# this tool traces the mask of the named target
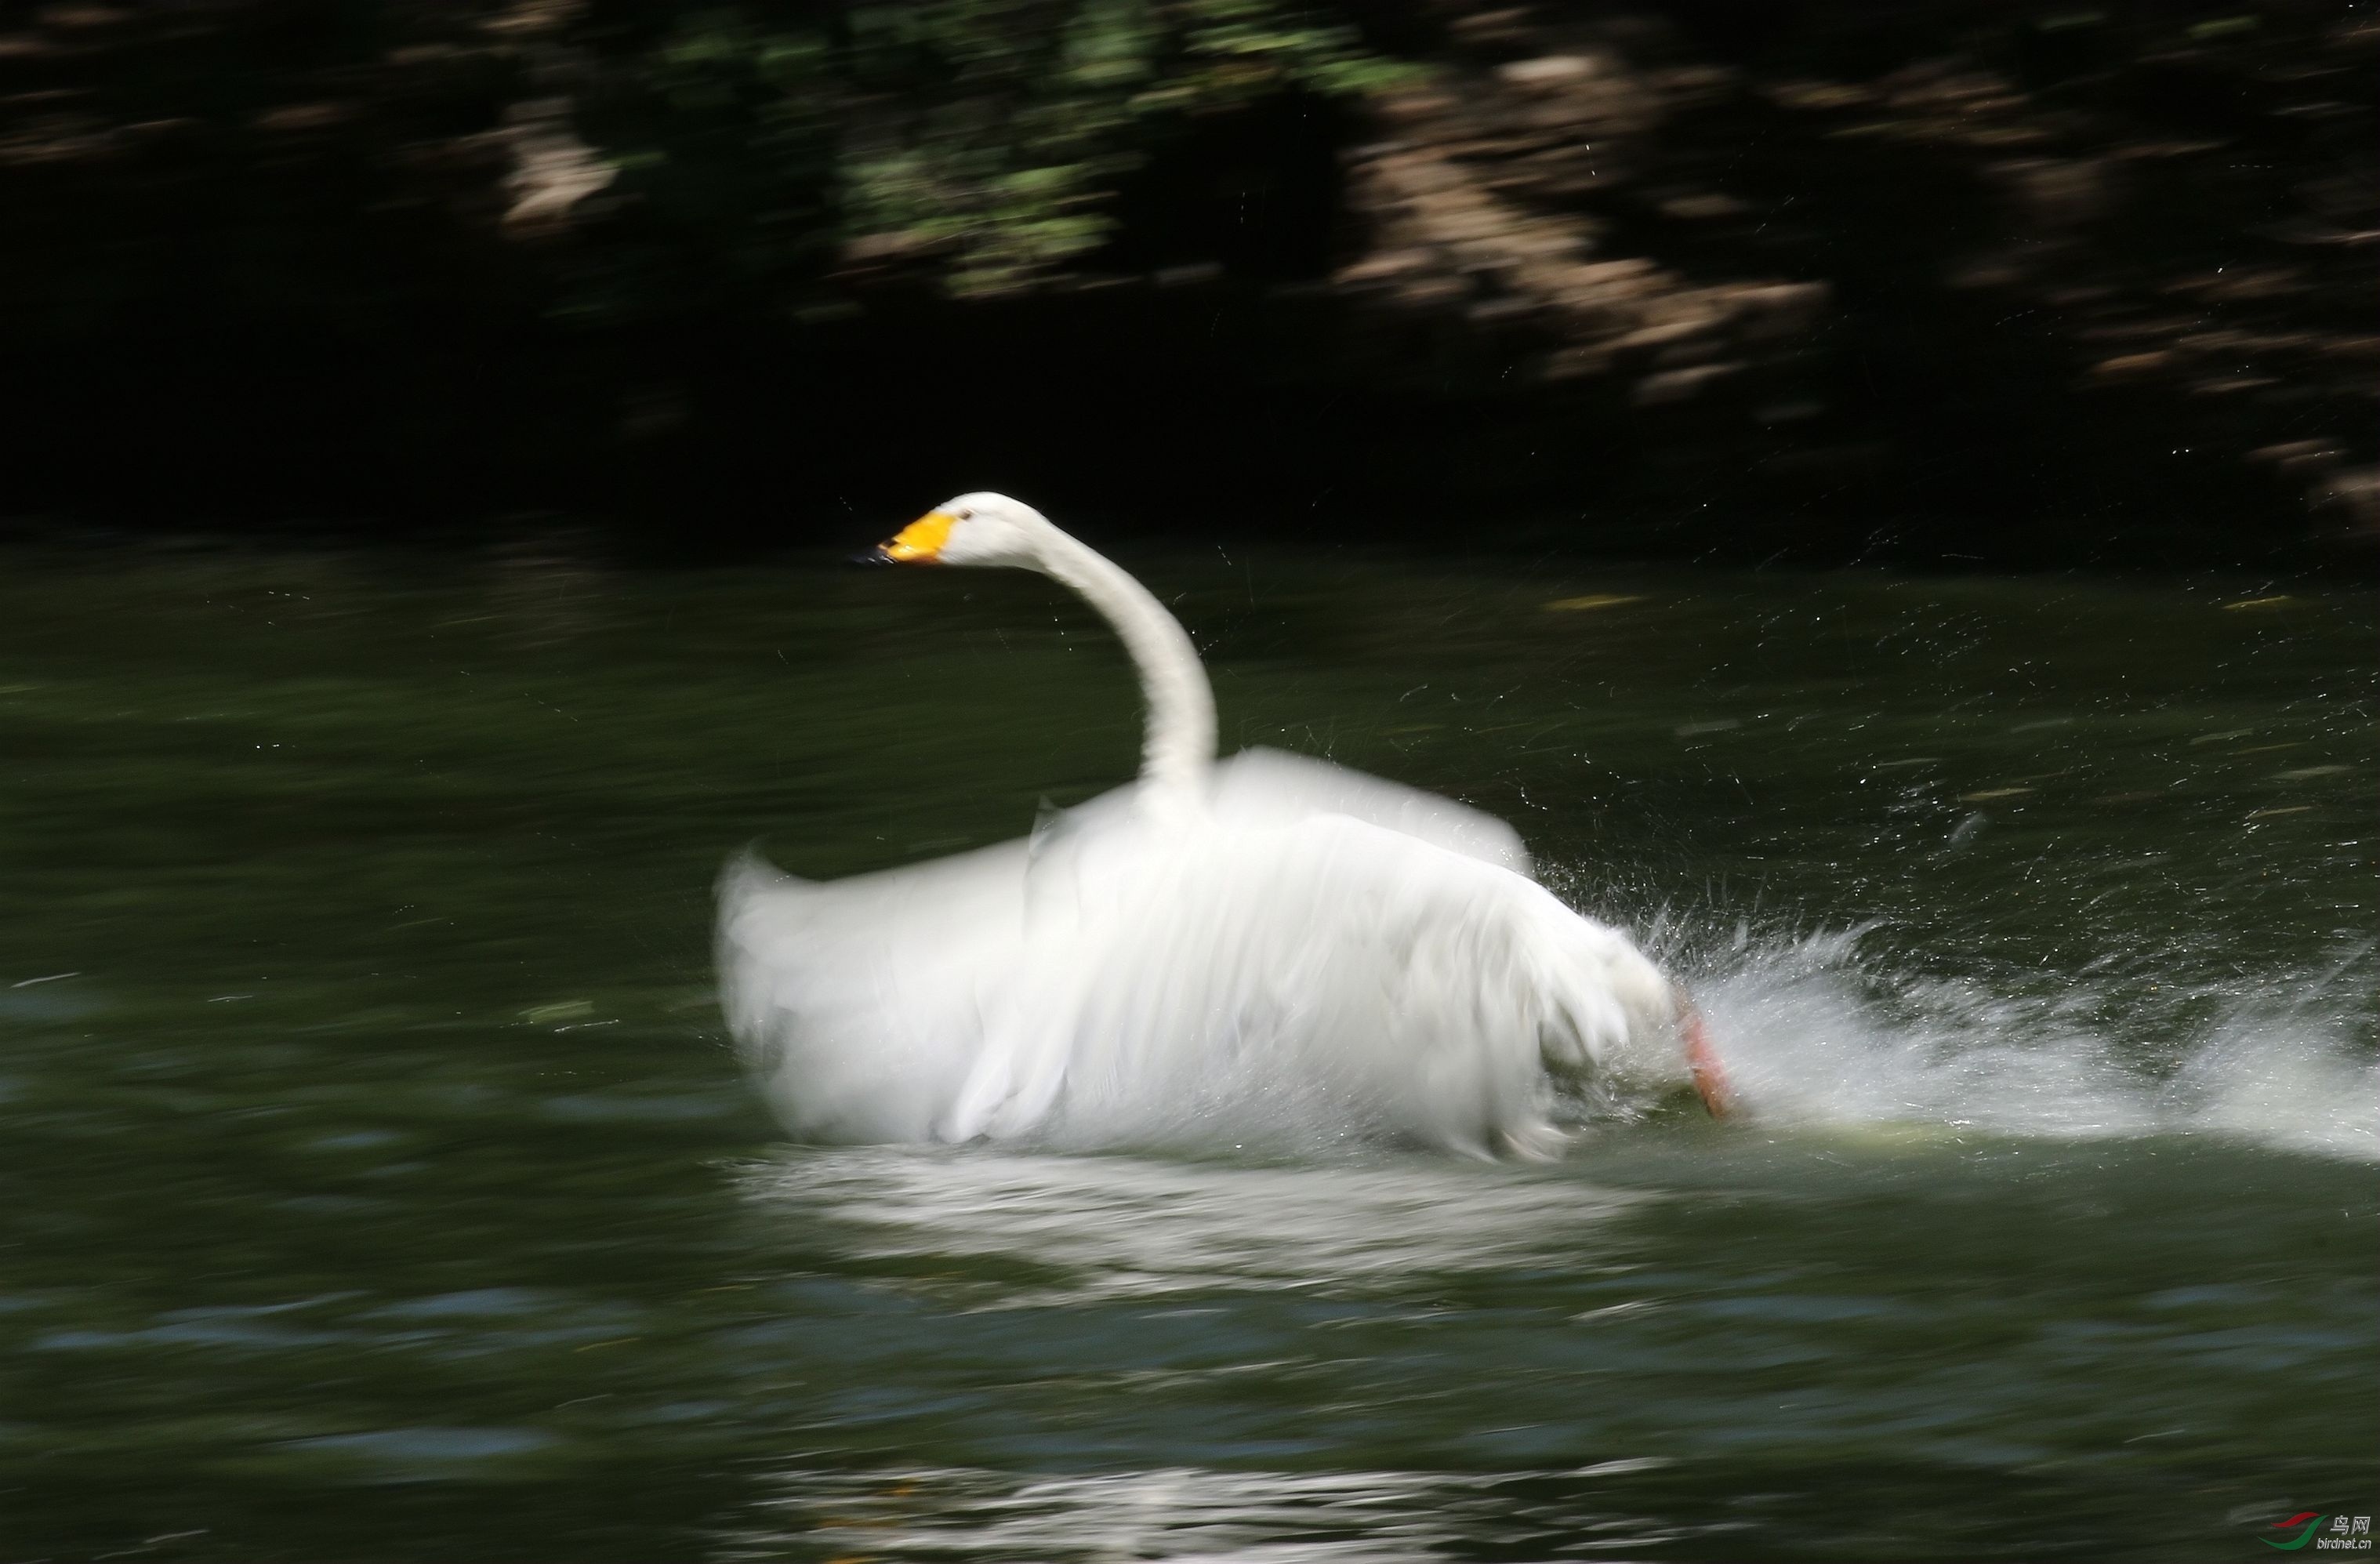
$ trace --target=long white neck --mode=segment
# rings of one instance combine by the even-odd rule
[[[1075,540],[1053,528],[1038,562],[1045,573],[1077,592],[1111,624],[1123,643],[1138,674],[1147,709],[1141,776],[1145,795],[1162,813],[1201,813],[1216,746],[1217,721],[1212,691],[1192,641],[1176,619],[1133,576]]]

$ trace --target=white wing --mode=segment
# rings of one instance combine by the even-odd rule
[[[747,854],[722,875],[717,945],[722,1007],[748,1064],[791,1130],[808,1137],[859,1142],[926,1140],[975,1063],[982,1029],[978,987],[987,976],[1013,966],[1022,945],[1026,843],[1020,840],[916,866],[822,883],[783,875]]]
[[[723,876],[718,950],[730,1025],[780,1113],[797,1134],[837,1140],[958,1140],[1048,1131],[1057,1121],[1101,1138],[1196,1110],[1324,1098],[1371,1121],[1473,1150],[1527,1145],[1543,1122],[1530,1104],[1548,1060],[1591,1067],[1668,1007],[1667,987],[1621,935],[1579,917],[1525,878],[1527,854],[1507,824],[1450,801],[1318,760],[1253,749],[1217,766],[1208,822],[1188,828],[1153,823],[1122,787],[1057,817],[1030,839],[829,884],[793,879],[747,858]]]

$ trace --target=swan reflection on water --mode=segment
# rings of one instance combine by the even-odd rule
[[[1723,1524],[1688,1528],[1633,1515],[1608,1491],[1614,1481],[1670,1463],[1639,1457],[1563,1471],[1495,1474],[1394,1471],[1302,1473],[1183,1467],[1038,1479],[964,1468],[902,1468],[859,1473],[798,1471],[783,1473],[748,1524],[729,1531],[716,1553],[722,1560],[783,1558],[789,1547],[825,1548],[853,1557],[1083,1560],[1189,1558],[1265,1564],[1316,1564],[1328,1560],[1434,1560],[1474,1554],[1482,1547],[1543,1547],[1549,1534],[1572,1534],[1597,1548],[1650,1548],[1704,1533],[1740,1529]]]
[[[848,1261],[934,1258],[964,1273],[974,1261],[999,1260],[1003,1280],[984,1287],[1004,1307],[1123,1298],[1151,1299],[1219,1287],[1245,1292],[1308,1288],[1369,1295],[1409,1293],[1450,1274],[1495,1272],[1539,1260],[1585,1273],[1596,1267],[1595,1232],[1616,1216],[1661,1197],[1652,1193],[1597,1187],[1570,1173],[1531,1175],[1424,1158],[1270,1166],[1112,1156],[1086,1157],[974,1148],[926,1152],[892,1146],[797,1150],[744,1173],[745,1193],[761,1206],[826,1231],[829,1247]],[[1035,1286],[1014,1285],[1018,1267],[1037,1275]]]
[[[1554,1471],[1296,1470],[1268,1467],[1295,1446],[1334,1443],[1320,1425],[1366,1417],[1363,1403],[1436,1408],[1446,1393],[1425,1369],[1375,1387],[1331,1367],[1378,1363],[1378,1331],[1430,1330],[1454,1294],[1550,1272],[1585,1296],[1637,1296],[1625,1219],[1667,1199],[1662,1193],[1605,1188],[1571,1168],[1496,1167],[1422,1153],[1275,1163],[974,1147],[794,1147],[741,1172],[742,1191],[776,1242],[800,1252],[805,1274],[832,1279],[854,1316],[907,1323],[919,1307],[944,1320],[923,1340],[864,1330],[841,1370],[868,1380],[914,1351],[953,1352],[978,1370],[938,1412],[906,1400],[815,1396],[786,1432],[788,1456],[715,1531],[714,1558],[1319,1560],[1439,1558],[1499,1538],[1516,1547],[1554,1532],[1650,1546],[1685,1534],[1632,1506],[1625,1484],[1678,1463],[1628,1452]],[[1222,1381],[1276,1409],[1267,1433],[1235,1441],[1236,1412],[1207,1428],[1171,1421]],[[1049,1330],[1116,1341],[1122,1355],[1046,1355],[1034,1345]],[[986,1444],[1039,1453],[1056,1471],[968,1465]],[[1119,1468],[1154,1439],[1167,1447],[1161,1464]],[[949,1461],[923,1464],[919,1440]]]

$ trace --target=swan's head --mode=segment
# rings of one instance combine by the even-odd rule
[[[891,562],[972,566],[1038,567],[1054,526],[1031,506],[1002,494],[979,491],[950,499],[907,526],[878,549],[878,557]]]

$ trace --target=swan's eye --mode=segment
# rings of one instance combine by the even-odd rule
[[[957,514],[957,520],[965,521],[971,519],[973,513],[971,509],[962,509]]]

